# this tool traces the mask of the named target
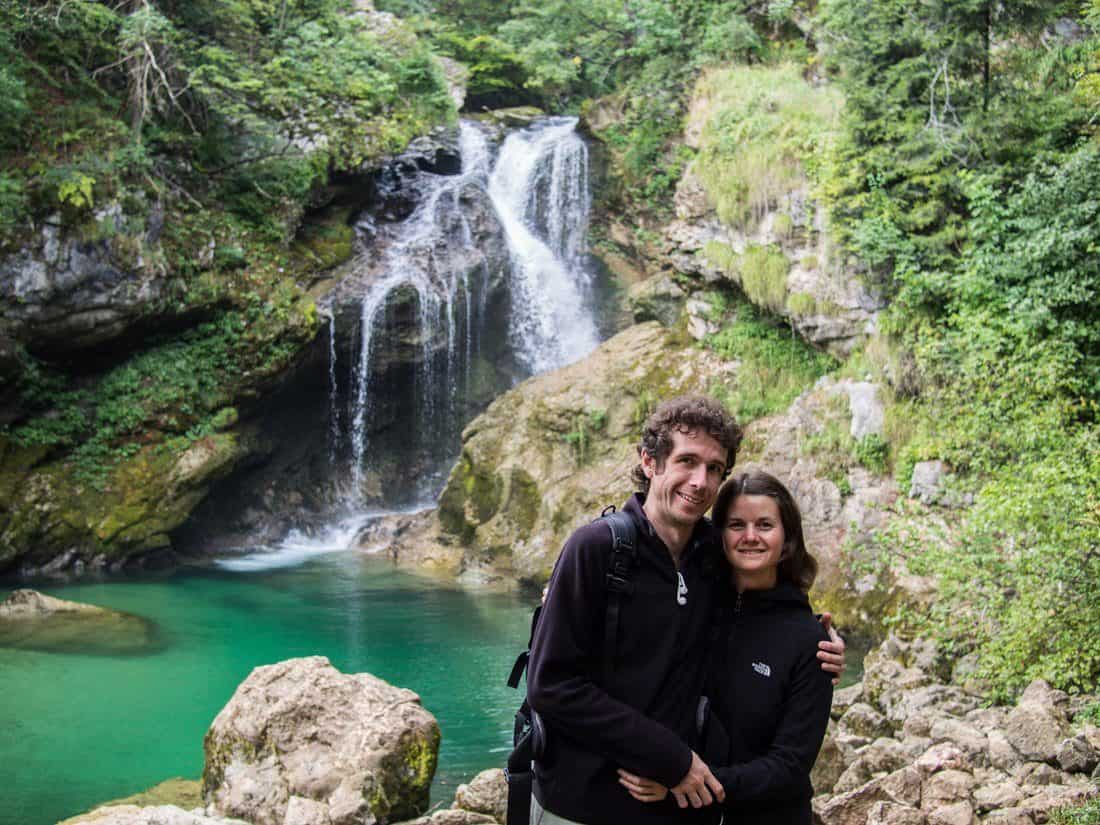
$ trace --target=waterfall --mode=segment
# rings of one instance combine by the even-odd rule
[[[511,342],[533,375],[577,361],[596,347],[599,338],[590,308],[590,277],[583,266],[589,208],[587,147],[575,132],[575,119],[555,119],[543,129],[512,133],[505,141],[489,180],[489,193],[505,230],[512,266]]]
[[[587,148],[575,131],[575,119],[552,118],[506,137],[493,164],[491,142],[482,127],[468,121],[460,124],[461,173],[453,175],[419,172],[417,179],[418,202],[410,215],[394,229],[380,260],[362,260],[372,273],[358,298],[350,380],[342,400],[336,388],[336,311],[330,312],[330,456],[346,461],[353,498],[360,499],[367,473],[381,446],[371,443],[381,404],[389,400],[380,385],[377,360],[385,344],[377,338],[401,307],[414,322],[403,343],[415,351],[415,369],[401,390],[411,395],[411,409],[400,411],[400,425],[411,432],[421,451],[433,449],[439,459],[452,459],[469,409],[468,396],[475,359],[479,358],[492,321],[489,300],[492,277],[504,275],[508,302],[507,343],[520,374],[529,376],[579,360],[599,343],[591,305],[591,279],[585,265],[587,225],[590,207]],[[477,249],[466,197],[474,187],[499,221],[507,246],[508,272],[491,272],[485,251]],[[415,498],[425,504],[438,492],[438,480],[412,470]]]

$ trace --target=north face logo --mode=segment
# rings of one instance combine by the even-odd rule
[[[770,677],[771,671],[770,666],[762,662],[752,663],[752,667],[755,672],[766,677]]]

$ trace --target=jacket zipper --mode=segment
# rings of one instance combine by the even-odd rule
[[[688,588],[681,572],[677,570],[677,587],[676,600],[679,605],[684,607],[687,603]]]

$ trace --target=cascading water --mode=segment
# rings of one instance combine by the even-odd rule
[[[552,119],[543,129],[513,133],[505,140],[489,181],[489,193],[506,233],[512,265],[511,277],[512,297],[510,332],[512,344],[533,375],[574,362],[593,350],[599,339],[591,308],[590,277],[584,265],[590,198],[588,190],[588,154],[584,142],[576,135],[574,118]]]
[[[305,554],[345,548],[347,538],[382,512],[431,505],[456,454],[462,427],[493,395],[526,376],[563,366],[587,355],[599,342],[586,254],[586,236],[590,206],[587,147],[575,131],[576,119],[550,118],[507,136],[493,161],[492,145],[484,127],[463,121],[459,137],[460,173],[411,172],[417,203],[402,222],[389,223],[365,216],[359,226],[375,238],[324,308],[328,321],[328,459],[342,503],[310,537],[297,530],[255,564],[291,563]],[[226,564],[232,569],[251,569],[247,558]]]
[[[411,410],[404,419],[424,445],[453,454],[465,415],[464,395],[470,383],[470,370],[487,330],[488,275],[484,254],[476,249],[462,194],[471,186],[487,193],[508,247],[509,343],[526,376],[558,367],[584,357],[599,341],[590,303],[590,276],[585,266],[586,234],[590,206],[587,148],[575,131],[575,119],[555,118],[507,136],[492,167],[489,140],[479,126],[464,121],[460,134],[461,174],[453,175],[424,174],[419,202],[385,252],[379,276],[365,289],[360,301],[358,342],[347,421],[348,455],[352,496],[359,495],[371,458],[371,430],[379,391],[373,354],[384,311],[401,289],[416,305],[416,339],[420,345]],[[438,491],[429,478],[417,493],[422,500],[428,500]],[[340,426],[341,411],[337,402],[331,412],[335,428]]]

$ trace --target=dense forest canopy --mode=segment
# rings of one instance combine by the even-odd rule
[[[929,0],[607,0],[526,2],[379,0],[378,8],[398,15],[385,29],[340,0],[149,0],[26,2],[2,0],[0,15],[0,234],[9,249],[49,215],[87,226],[102,203],[123,202],[126,215],[145,215],[158,202],[172,213],[165,266],[241,313],[281,282],[260,260],[282,255],[330,173],[375,160],[453,115],[436,54],[458,60],[470,70],[466,109],[533,103],[554,111],[588,112],[598,102],[617,114],[598,134],[610,151],[611,179],[603,207],[650,226],[670,216],[676,183],[695,152],[680,139],[688,98],[702,69],[731,63],[791,67],[806,83],[831,86],[844,97],[839,134],[828,146],[816,145],[812,182],[851,270],[890,298],[879,338],[849,362],[882,377],[893,390],[888,458],[904,490],[916,461],[942,458],[975,501],[967,511],[917,529],[903,519],[882,540],[882,566],[903,557],[913,570],[940,576],[942,594],[930,612],[893,617],[904,627],[937,634],[956,652],[978,651],[979,673],[998,695],[1008,696],[1039,675],[1070,689],[1096,688],[1100,659],[1100,328],[1100,0]],[[55,417],[16,421],[12,437],[69,449],[89,438],[87,422]],[[148,423],[160,405],[123,393],[140,411],[96,431],[98,461]],[[76,400],[37,363],[24,380],[25,409],[36,414]],[[196,264],[195,245],[216,236],[220,255],[206,268]],[[214,335],[239,329],[223,318]]]

